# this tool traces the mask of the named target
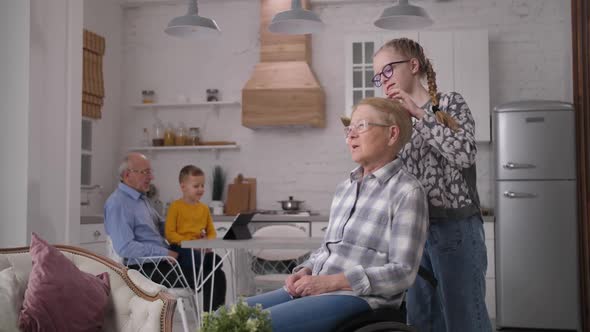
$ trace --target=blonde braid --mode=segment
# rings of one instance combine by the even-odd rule
[[[445,125],[454,131],[457,131],[459,127],[455,119],[446,112],[441,111],[439,108],[439,100],[437,90],[436,78],[436,74],[429,59],[425,58],[426,66],[426,75],[429,94],[431,98],[431,102],[433,111],[438,122]]]
[[[418,60],[421,74],[426,76],[428,87],[428,92],[431,98],[432,109],[438,122],[448,127],[453,131],[457,131],[459,127],[455,119],[446,112],[439,109],[439,102],[436,81],[436,74],[430,61],[425,55],[424,51],[421,45],[413,40],[406,38],[400,38],[396,39],[393,39],[384,44],[376,53],[376,54],[385,48],[391,48],[401,53],[409,58],[414,58]]]

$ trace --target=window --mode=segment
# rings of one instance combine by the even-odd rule
[[[92,121],[88,119],[82,119],[82,123],[81,130],[82,128],[81,139],[81,186],[91,186],[92,162]]]
[[[345,115],[349,116],[354,105],[364,98],[379,95],[379,89],[374,87],[372,82],[373,72],[373,56],[375,51],[375,47],[380,43],[378,38],[372,39],[365,35],[359,36],[350,36],[347,40],[346,69],[346,84],[345,88],[346,102],[346,106]]]
[[[367,42],[355,42],[352,44],[353,62],[352,66],[353,76],[353,84],[352,88],[353,94],[353,106],[361,100],[366,97],[373,97],[375,94],[375,88],[371,80],[374,75],[372,64],[375,43],[372,40]]]

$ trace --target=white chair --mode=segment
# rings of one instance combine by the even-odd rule
[[[166,256],[159,256],[143,257],[125,260],[118,255],[114,249],[111,238],[107,235],[106,239],[107,251],[108,257],[117,262],[128,266],[135,265],[139,267],[138,271],[151,280],[161,280],[160,285],[166,288],[166,292],[176,299],[183,326],[185,332],[189,332],[188,322],[185,311],[184,300],[188,299],[195,322],[198,322],[197,305],[195,302],[194,291],[191,289],[177,260],[172,257]],[[159,268],[159,264],[164,261],[170,265],[170,271],[164,271]],[[153,271],[144,270],[145,264],[153,264],[155,267]]]
[[[290,274],[292,269],[303,261],[308,258],[309,251],[304,249],[264,249],[262,250],[250,251],[251,259],[252,260],[251,269],[254,274],[253,279],[257,294],[282,287],[286,279]],[[266,237],[309,237],[308,232],[302,227],[292,224],[275,224],[262,227],[254,232],[253,238]]]

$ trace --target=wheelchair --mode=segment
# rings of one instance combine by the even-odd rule
[[[406,324],[406,311],[404,302],[400,308],[387,308],[372,310],[356,315],[343,323],[331,332],[400,332],[404,331],[413,332],[417,332],[416,328]],[[418,271],[418,275],[429,283],[433,288],[437,288],[437,281],[432,273],[421,266]]]

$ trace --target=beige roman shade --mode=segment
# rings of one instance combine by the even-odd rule
[[[104,97],[104,83],[102,66],[103,62],[103,58],[105,51],[105,38],[88,30],[84,30],[83,39],[83,78],[82,101],[82,116],[97,119],[102,117],[101,111]]]

